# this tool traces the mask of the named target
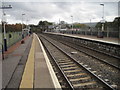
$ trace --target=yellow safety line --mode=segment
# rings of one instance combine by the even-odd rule
[[[35,36],[33,33],[33,39],[31,48],[29,54],[27,62],[25,68],[22,78],[20,86],[20,89],[25,88],[33,88],[33,85],[34,81],[33,83],[34,79],[34,58],[35,44]]]

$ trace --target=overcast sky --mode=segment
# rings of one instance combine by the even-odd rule
[[[73,0],[67,0],[63,2],[59,2],[61,1],[59,0],[55,2],[55,0],[49,1],[45,0],[45,2],[38,0],[34,0],[34,3],[33,0],[16,0],[17,2],[9,0],[9,2],[6,0],[5,5],[12,5],[12,9],[6,10],[5,11],[8,24],[9,23],[13,23],[13,24],[17,23],[21,23],[22,21],[22,13],[24,13],[25,14],[23,18],[25,24],[27,20],[27,23],[34,24],[39,24],[37,23],[41,20],[46,20],[51,22],[55,22],[57,23],[60,21],[58,20],[64,21],[71,24],[72,20],[71,16],[73,16],[73,22],[80,22],[78,23],[90,22],[90,18],[92,22],[98,22],[102,19],[103,11],[102,13],[103,8],[104,7],[100,5],[100,3],[104,3],[105,19],[107,21],[113,21],[116,16],[117,18],[118,14],[118,1],[120,0],[107,0],[103,2],[102,0],[95,2],[95,0],[90,0],[88,3],[86,0],[82,1],[78,0],[71,1]],[[1,11],[0,14],[2,13]]]

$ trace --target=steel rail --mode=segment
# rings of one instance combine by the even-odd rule
[[[115,58],[120,59],[120,57],[107,53],[96,49],[91,48],[87,46],[83,46],[78,44],[76,44],[84,48],[86,48],[97,52],[100,53],[110,56],[114,57]]]
[[[104,60],[91,54],[79,49],[75,47],[73,47],[69,45],[62,42],[59,43],[61,43],[76,50],[86,54],[87,55],[99,60],[102,62],[107,64],[119,70],[120,70],[120,67],[116,66],[115,65]]]
[[[58,68],[59,70],[62,74],[62,75],[66,81],[69,86],[71,90],[74,90],[74,87],[73,86],[67,77],[64,73],[62,69],[61,69],[59,64],[57,63],[55,58],[48,49],[43,42],[41,38],[40,39],[44,47],[47,51],[51,57]]]
[[[52,42],[47,39],[46,38],[42,36],[42,37],[54,46],[62,52],[67,56],[70,58],[76,63],[90,74],[96,78],[98,80],[110,90],[114,90],[114,88],[103,80],[92,72],[84,66],[77,61],[74,57],[70,57],[72,56],[66,53],[68,52],[66,52]]]
[[[61,43],[67,46],[72,48],[85,54],[99,60],[100,61],[113,67],[119,70],[120,70],[120,67],[116,66],[113,64],[106,61],[105,60],[91,54],[77,48],[64,43],[65,42],[59,41]],[[81,46],[84,48],[91,49],[89,50],[97,51],[89,47],[87,47],[80,45]],[[99,52],[103,54],[102,51],[98,51],[97,49],[98,54]],[[78,47],[78,44],[77,45]],[[110,55],[109,54],[109,56],[110,56]],[[117,57],[117,59],[118,59],[118,58]]]

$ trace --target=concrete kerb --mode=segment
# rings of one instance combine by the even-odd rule
[[[35,34],[38,40],[44,55],[44,57],[46,61],[49,71],[50,74],[55,88],[56,90],[60,89],[58,90],[62,90],[59,82],[56,76],[51,64],[50,63],[49,59],[47,55],[41,42],[37,35]]]

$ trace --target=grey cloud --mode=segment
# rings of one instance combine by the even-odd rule
[[[86,0],[63,0],[65,1],[61,0],[4,0],[7,2],[118,2],[120,0],[96,0],[98,1],[94,0],[88,0],[90,1]]]
[[[102,8],[99,4],[101,3],[97,2],[87,2],[89,3],[83,2],[8,2],[5,4],[10,4],[14,7],[10,10],[6,10],[6,13],[12,16],[10,17],[8,17],[12,20],[13,17],[15,22],[15,20],[19,21],[21,20],[21,16],[23,16],[20,14],[24,13],[26,14],[25,18],[29,19],[29,21],[33,21],[35,20],[37,21],[45,19],[50,21],[54,20],[52,21],[58,21],[59,19],[64,20],[70,23],[71,21],[71,17],[69,16],[73,15],[74,21],[75,22],[84,22],[88,21],[87,22],[92,18],[94,18],[98,20],[98,19],[100,20],[102,16]],[[117,15],[117,5],[116,7],[117,3],[115,2],[114,4],[113,2],[111,3],[109,2],[108,4],[107,2],[103,4],[105,4],[105,15],[110,17],[113,17]]]

